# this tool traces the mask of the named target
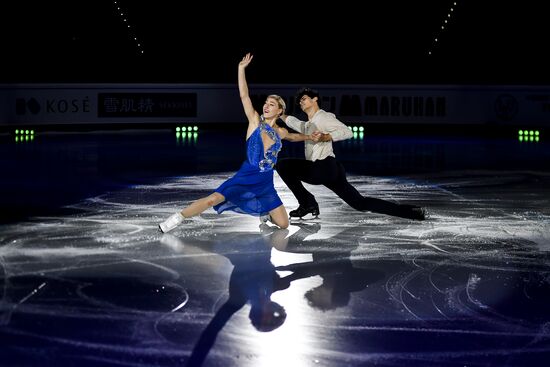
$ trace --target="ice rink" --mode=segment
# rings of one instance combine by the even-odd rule
[[[372,138],[341,145],[336,152],[348,170],[348,180],[364,195],[422,206],[430,213],[426,221],[416,221],[353,210],[325,187],[306,185],[319,201],[321,214],[318,220],[293,222],[287,230],[260,224],[258,218],[234,213],[216,214],[212,209],[186,221],[167,235],[157,231],[157,223],[194,200],[209,194],[238,168],[245,145],[207,132],[185,141],[167,134],[136,134],[107,133],[76,136],[69,134],[36,136],[36,142],[3,144],[3,219],[0,235],[0,365],[21,366],[373,366],[545,366],[550,356],[550,174],[544,167],[549,150],[547,145],[518,146],[519,142],[457,140]],[[295,198],[276,173],[275,186],[288,210],[298,206]],[[219,143],[230,154],[219,154]]]

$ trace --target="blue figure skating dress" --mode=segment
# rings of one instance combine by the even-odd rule
[[[270,211],[283,204],[274,187],[273,176],[273,168],[276,163],[278,153],[282,147],[281,139],[271,126],[262,121],[256,129],[247,140],[247,159],[242,165],[235,175],[226,181],[214,191],[221,194],[225,197],[225,201],[213,207],[219,213],[229,210],[240,213],[244,213],[256,216],[266,215]],[[265,153],[262,138],[262,133],[267,134],[274,142]]]

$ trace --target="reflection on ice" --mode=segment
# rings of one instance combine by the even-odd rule
[[[206,365],[241,366],[319,365],[340,366],[369,364],[434,366],[447,365],[537,365],[550,355],[548,296],[550,291],[549,240],[549,176],[517,173],[464,173],[405,179],[350,176],[352,183],[367,195],[428,207],[430,219],[420,222],[352,210],[326,188],[310,186],[320,202],[321,213],[319,222],[295,222],[286,231],[257,223],[259,219],[238,214],[206,212],[187,221],[168,235],[157,232],[157,223],[173,211],[210,192],[231,174],[183,177],[154,185],[141,185],[91,198],[71,206],[71,214],[33,218],[25,222],[2,225],[0,234],[0,358],[10,365],[44,365],[44,352],[55,349],[47,364],[61,365]],[[298,204],[276,175],[276,188],[290,210]]]

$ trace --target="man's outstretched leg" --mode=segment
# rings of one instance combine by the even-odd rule
[[[389,201],[376,198],[368,197],[361,195],[347,180],[344,168],[340,163],[339,165],[339,174],[336,181],[326,184],[325,186],[334,192],[349,205],[355,209],[361,211],[367,211],[405,218],[416,220],[426,220],[426,211],[422,208],[417,206],[405,204],[400,204]]]

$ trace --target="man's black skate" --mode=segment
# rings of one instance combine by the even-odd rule
[[[416,207],[411,210],[411,211],[412,212],[411,219],[418,220],[422,221],[426,219],[427,215],[427,213],[425,209],[420,207]]]
[[[402,204],[401,207],[400,213],[396,215],[401,217],[416,220],[422,221],[426,219],[428,213],[427,212],[424,208],[412,205]]]
[[[295,218],[304,219],[309,219],[318,218],[319,212],[319,208],[316,204],[315,206],[306,207],[300,206],[296,209],[289,212],[290,219],[297,219]]]

